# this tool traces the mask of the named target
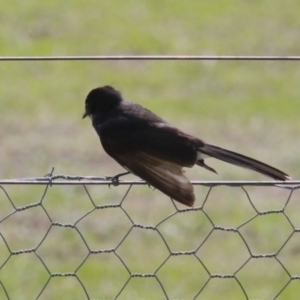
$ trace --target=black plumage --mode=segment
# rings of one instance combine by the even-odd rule
[[[193,206],[195,199],[192,185],[182,172],[183,167],[192,167],[196,164],[216,173],[216,171],[204,163],[205,157],[213,157],[232,164],[259,172],[276,180],[289,180],[290,178],[287,174],[273,167],[243,155],[209,144],[174,127],[150,111],[137,104],[124,100],[120,92],[109,86],[105,86],[91,90],[86,99],[84,117],[89,116],[92,120],[93,126],[100,138],[104,150],[121,165],[128,170],[175,200],[188,206]]]

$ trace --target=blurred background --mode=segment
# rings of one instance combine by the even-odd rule
[[[268,163],[288,173],[296,180],[300,177],[299,135],[300,125],[300,71],[299,62],[267,61],[75,61],[2,62],[0,64],[0,92],[1,98],[0,121],[0,175],[2,179],[43,176],[54,167],[55,173],[102,176],[118,174],[124,170],[105,153],[89,119],[82,120],[85,97],[92,88],[109,84],[120,90],[125,98],[148,108],[172,124],[210,143],[241,153]],[[299,55],[300,43],[299,1],[291,0],[286,3],[277,0],[211,1],[159,1],[155,0],[103,1],[27,1],[7,1],[1,4],[0,56],[88,55]],[[45,206],[50,212],[50,221],[42,211],[39,218],[32,208],[22,214],[16,214],[0,223],[0,230],[15,250],[37,246],[53,221],[74,223],[92,207],[85,190],[79,187],[53,187],[46,193]],[[125,201],[133,221],[155,226],[175,209],[168,198],[146,187],[135,186]],[[11,299],[33,299],[41,290],[50,275],[42,268],[43,276],[36,270],[29,282],[37,287],[29,289],[24,280],[23,268],[30,268],[31,261],[22,256],[20,263],[12,262],[13,258],[0,270],[0,278],[7,288]],[[104,269],[94,255],[81,270],[87,277],[85,283],[92,298],[114,297],[129,278],[125,273],[117,286],[113,268]],[[106,248],[105,240],[111,241],[109,247],[114,247],[120,242],[115,240],[117,233],[125,226],[118,216],[104,214],[105,210],[89,219],[83,219],[86,235],[92,235],[93,249]],[[72,237],[75,231],[46,238],[42,250],[54,266],[50,272],[74,272],[75,268],[62,267],[66,256],[84,256]],[[237,226],[251,217],[252,213],[239,220],[242,209],[250,205],[244,193],[239,196],[226,190],[217,193],[223,201],[211,201],[211,211],[220,217],[215,225]],[[191,299],[199,292],[198,281],[192,281],[202,276],[197,270],[188,271],[185,263],[179,266],[170,263],[170,270],[166,274],[171,286],[166,288],[169,297]],[[218,171],[217,175],[200,168],[185,171],[190,180],[269,180],[260,174],[240,169],[224,163],[212,160],[207,163]],[[197,244],[182,248],[187,241],[202,233],[202,217],[189,218],[183,216],[166,231],[176,239],[179,227],[184,226],[178,250],[194,250]],[[45,187],[27,187],[5,186],[15,206],[27,205],[41,199]],[[139,253],[150,252],[142,262],[152,265],[150,257],[167,250],[156,249],[157,242],[138,235],[122,250],[124,256],[141,246],[130,259],[135,260]],[[82,291],[76,280],[67,285],[51,280],[41,299],[75,299],[76,289]],[[96,204],[119,203],[127,188],[102,186],[89,189]],[[289,193],[260,188],[254,192],[266,209],[282,208]],[[267,285],[258,280],[248,296],[269,299],[281,290],[270,278]],[[214,299],[242,299],[243,294],[233,294],[232,288],[222,282]],[[135,299],[146,297],[133,279],[120,297]],[[0,196],[1,220],[12,210],[7,197],[4,192]],[[254,239],[261,229],[275,224],[273,219],[252,227]],[[202,205],[208,189],[196,188],[197,205]],[[157,290],[150,285],[146,290],[153,293],[150,299],[163,299],[164,294],[154,294]],[[3,242],[0,247],[0,257],[4,262],[9,252]],[[300,247],[291,249],[291,261],[299,257]],[[187,283],[177,284],[181,279],[191,276],[193,288]],[[67,242],[69,251],[55,248],[63,241]],[[235,255],[230,252],[224,261],[235,260]],[[155,272],[147,267],[135,272]],[[245,284],[258,275],[254,271]],[[14,269],[14,275],[10,275],[9,263]],[[276,240],[276,236],[270,236],[269,244]],[[158,259],[158,267],[167,256]],[[224,200],[237,197],[233,203]],[[299,214],[299,207],[290,210]],[[171,282],[178,287],[174,291]],[[286,233],[287,240],[291,228]],[[186,263],[192,268],[194,263]]]

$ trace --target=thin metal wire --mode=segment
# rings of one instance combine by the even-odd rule
[[[104,177],[99,177],[89,176],[85,177],[83,176],[57,175],[56,176],[50,177],[23,178],[17,179],[4,179],[0,180],[0,185],[4,184],[11,185],[43,185],[51,183],[51,185],[109,185],[113,185],[113,181]],[[282,188],[295,189],[300,188],[300,180],[296,180],[294,181],[191,181],[192,185],[215,186],[221,185],[230,186],[276,186]],[[117,185],[146,185],[147,183],[142,180],[120,180]],[[58,178],[63,180],[57,180]]]
[[[300,56],[264,56],[242,55],[202,55],[103,55],[85,56],[75,55],[73,56],[0,56],[0,61],[81,61],[104,60],[157,60],[212,60],[241,61],[300,61]]]

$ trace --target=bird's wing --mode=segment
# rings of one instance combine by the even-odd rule
[[[137,123],[128,120],[124,121],[111,119],[104,124],[98,132],[103,146],[107,153],[115,158],[114,154],[118,155],[123,153],[142,152],[146,153],[151,156],[161,160],[167,161],[184,167],[192,167],[196,162],[198,158],[197,149],[205,144],[202,141],[191,136],[167,124],[159,122],[146,124],[137,122]]]
[[[186,167],[192,167],[196,163],[197,159],[197,148],[201,146],[203,142],[181,131],[174,127],[164,124],[160,123],[156,123],[149,129],[151,130],[138,131],[134,134],[133,138],[136,142],[141,144],[141,148],[144,152],[149,153],[154,156],[174,163]]]
[[[182,168],[180,165],[162,160],[156,157],[151,156],[147,153],[143,152],[134,152],[130,153],[127,153],[114,157],[118,162],[129,170],[134,174],[145,180],[148,183],[173,199],[187,206],[193,206],[195,200],[195,196],[193,191],[193,187],[189,180],[183,175]]]

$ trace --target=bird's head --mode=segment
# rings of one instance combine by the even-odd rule
[[[109,86],[105,86],[103,87],[96,88],[89,92],[85,102],[85,112],[83,116],[83,118],[87,117],[88,116],[92,117],[91,116],[96,113],[100,113],[108,110],[114,106],[122,101],[122,97],[119,91],[115,90],[113,87]]]

